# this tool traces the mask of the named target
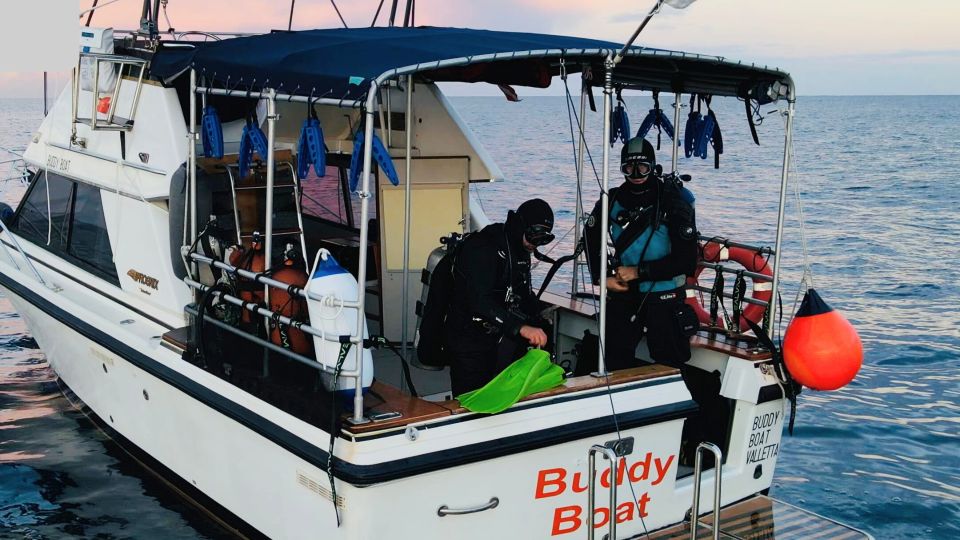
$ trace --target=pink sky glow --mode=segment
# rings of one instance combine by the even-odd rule
[[[960,18],[960,2],[953,0],[917,0],[907,7],[901,0],[700,0],[683,11],[665,7],[639,38],[642,45],[714,54],[784,68],[793,74],[803,94],[960,94],[960,36],[955,27]],[[564,34],[623,42],[628,37],[654,1],[628,2],[609,0],[421,0],[417,3],[416,24]],[[170,0],[167,12],[174,29],[259,32],[286,28],[290,5],[286,0]],[[341,25],[329,0],[301,0],[296,3],[293,29],[336,27]],[[141,3],[136,0],[121,0],[96,11],[92,25],[129,29],[138,25]],[[0,75],[0,97],[37,97],[40,89],[38,73],[4,73]],[[349,26],[369,26],[379,0],[338,0],[338,5]],[[456,88],[455,93],[488,93],[488,89],[477,85]],[[385,24],[390,1],[386,0],[378,24]],[[89,8],[91,0],[78,1],[76,11]],[[161,13],[161,29],[168,27]],[[67,78],[56,75],[55,84]]]

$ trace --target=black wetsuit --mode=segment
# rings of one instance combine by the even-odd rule
[[[629,283],[629,292],[610,292],[608,297],[605,360],[608,369],[620,369],[636,365],[635,350],[646,327],[651,357],[654,361],[678,367],[690,358],[689,337],[680,334],[675,312],[683,304],[685,276],[692,275],[696,268],[698,250],[694,208],[684,197],[679,186],[664,184],[652,179],[653,187],[641,192],[629,182],[610,191],[610,223],[629,223],[614,244],[615,258],[622,261],[628,249],[641,253],[643,273],[640,278]],[[600,202],[594,208],[584,234],[591,275],[595,284],[599,284],[600,248]],[[640,234],[658,225],[666,227],[666,233],[667,255],[650,261],[649,253],[663,250],[663,246],[651,246],[650,235]],[[636,265],[635,261],[623,261],[628,266]],[[615,270],[615,265],[609,265],[610,271]],[[672,280],[676,280],[673,285],[665,285]]]
[[[450,359],[452,391],[454,396],[483,386],[519,356],[524,340],[518,336],[520,328],[535,319],[538,303],[532,291],[530,276],[530,253],[523,247],[520,233],[510,234],[508,225],[497,223],[467,237],[459,248],[454,267],[454,287],[450,310],[445,326],[445,336]]]
[[[614,242],[614,264],[610,265],[611,276],[617,262],[631,246],[642,253],[648,246],[643,245],[645,238],[636,234],[660,223],[666,226],[670,252],[658,260],[641,260],[642,276],[630,283],[628,292],[610,292],[608,296],[606,338],[604,350],[605,366],[609,371],[638,365],[634,352],[645,334],[651,359],[657,362],[679,368],[692,397],[700,406],[700,414],[694,415],[685,425],[685,441],[692,446],[705,439],[724,447],[730,403],[719,395],[720,381],[718,374],[687,366],[691,355],[689,337],[680,329],[683,319],[696,326],[696,317],[685,303],[685,289],[682,278],[695,272],[699,250],[697,238],[694,208],[690,201],[692,194],[684,193],[684,188],[667,180],[653,184],[656,188],[640,191],[626,181],[622,186],[610,190],[610,224],[615,223],[618,217],[638,216],[621,234],[621,238]],[[584,231],[588,261],[594,283],[599,284],[601,203],[597,202]],[[646,292],[653,283],[667,284],[672,278],[677,284],[676,288]]]

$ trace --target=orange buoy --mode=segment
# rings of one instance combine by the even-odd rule
[[[825,303],[812,287],[806,293],[799,310],[787,329],[783,343],[783,357],[787,368],[795,380],[803,385],[816,390],[833,390],[844,386],[853,380],[862,364],[863,353],[862,344],[856,330],[845,317]]]

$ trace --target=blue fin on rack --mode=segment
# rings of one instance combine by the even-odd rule
[[[209,105],[204,108],[201,124],[204,157],[222,158],[224,154],[224,146],[223,141],[222,126],[215,108]]]
[[[625,145],[630,137],[630,126],[629,117],[621,101],[612,112],[611,118],[612,122],[609,144],[613,145],[618,139]]]
[[[388,151],[379,138],[374,134],[372,138],[372,157],[377,163],[380,169],[394,186],[399,185],[399,178]],[[351,157],[350,176],[350,187],[351,191],[355,191],[359,182],[362,167],[361,160],[364,139],[364,135],[363,131],[358,131],[354,140],[353,152]]]
[[[299,178],[304,179],[309,173],[309,167],[313,166],[317,176],[322,178],[326,173],[326,150],[324,144],[323,132],[318,119],[310,117],[304,120],[301,131],[298,146],[297,169]]]
[[[253,160],[253,153],[255,152],[260,155],[261,159],[267,159],[269,152],[267,138],[254,119],[248,119],[242,131],[240,143],[240,150],[238,158],[238,163],[240,178],[244,178],[248,175],[250,166]]]

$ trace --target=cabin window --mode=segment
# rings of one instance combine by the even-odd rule
[[[20,236],[85,269],[114,284],[119,285],[103,212],[100,189],[91,185],[78,183],[53,173],[39,172],[34,177],[30,187],[22,200],[11,226]]]
[[[35,175],[30,189],[24,197],[13,225],[20,235],[39,245],[45,246],[52,250],[62,250],[67,243],[68,217],[72,195],[73,183],[57,175],[40,172]]]
[[[344,189],[346,185],[346,169],[341,167],[327,165],[324,177],[318,177],[313,171],[303,180],[302,209],[305,214],[321,219],[345,225],[354,226],[350,217],[350,199],[344,197]]]
[[[116,281],[117,275],[102,205],[101,190],[96,187],[85,184],[76,184],[71,224],[69,244],[67,248],[67,252],[81,262],[81,266],[89,267],[99,274],[104,274]]]
[[[349,156],[328,155],[325,175],[319,178],[311,168],[309,175],[301,180],[302,188],[301,205],[304,215],[355,229],[359,229],[360,211],[360,200],[357,194],[349,190]],[[375,166],[370,189],[371,193],[370,204],[370,217],[375,219],[377,212],[376,193],[377,171]]]

